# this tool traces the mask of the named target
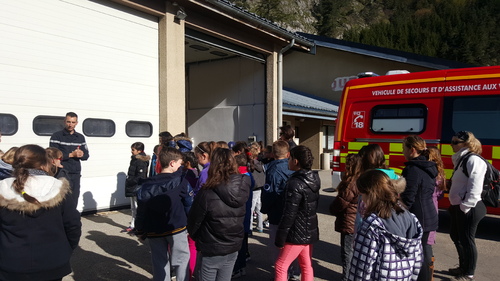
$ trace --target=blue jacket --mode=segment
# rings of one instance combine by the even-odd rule
[[[180,232],[186,229],[187,221],[187,209],[192,203],[192,191],[190,192],[190,186],[188,182],[185,178],[183,173],[180,169],[173,173],[162,173],[150,178],[144,180],[140,182],[141,186],[137,192],[137,199],[138,203],[136,219],[135,222],[137,234],[144,237],[158,237],[170,235]]]
[[[156,175],[155,166],[156,168],[157,156],[158,155],[154,154],[153,155],[151,159],[151,164],[149,168],[149,177],[155,176]]]
[[[6,178],[12,177],[12,175],[13,169],[11,164],[6,163],[2,160],[0,158],[0,180],[2,180]]]
[[[249,176],[251,180],[251,184],[249,192],[249,197],[246,203],[246,205],[245,210],[246,210],[244,222],[244,229],[246,233],[251,233],[252,231],[252,221],[253,215],[251,209],[253,197],[253,189],[255,185],[255,181],[251,173],[247,172],[243,174]]]
[[[285,189],[286,183],[291,174],[295,171],[288,170],[288,158],[283,159],[274,160],[264,166],[266,174],[266,182],[261,195],[262,204],[261,208],[261,212],[268,215],[269,223],[274,225],[278,225],[283,214]]]

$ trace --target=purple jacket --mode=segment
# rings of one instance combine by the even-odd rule
[[[195,197],[196,195],[199,191],[208,178],[208,170],[210,166],[210,162],[208,163],[207,163],[203,166],[203,170],[201,171],[196,185],[193,190],[194,192]]]

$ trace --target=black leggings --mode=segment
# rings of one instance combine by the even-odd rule
[[[424,232],[421,241],[423,249],[423,256],[422,267],[419,274],[417,281],[428,281],[432,280],[432,272],[431,265],[434,263],[432,262],[433,252],[432,245],[428,245],[428,240],[430,232]]]
[[[450,221],[450,236],[457,250],[459,259],[459,266],[466,275],[474,275],[478,256],[475,241],[475,237],[478,224],[486,216],[486,208],[483,202],[479,201],[474,208],[471,208],[467,214],[461,211],[460,205],[450,205],[449,212],[451,216]]]

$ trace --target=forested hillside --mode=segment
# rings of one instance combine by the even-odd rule
[[[241,6],[258,15],[273,21],[279,25],[293,31],[299,31],[383,47],[478,65],[500,65],[500,0],[232,0],[235,4]]]

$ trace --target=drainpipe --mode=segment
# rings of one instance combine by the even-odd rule
[[[281,127],[283,122],[282,118],[283,112],[283,54],[287,51],[294,45],[296,39],[292,39],[290,43],[286,46],[281,49],[278,55],[278,87],[277,102],[278,108],[277,108],[278,129],[279,131],[279,127]]]

